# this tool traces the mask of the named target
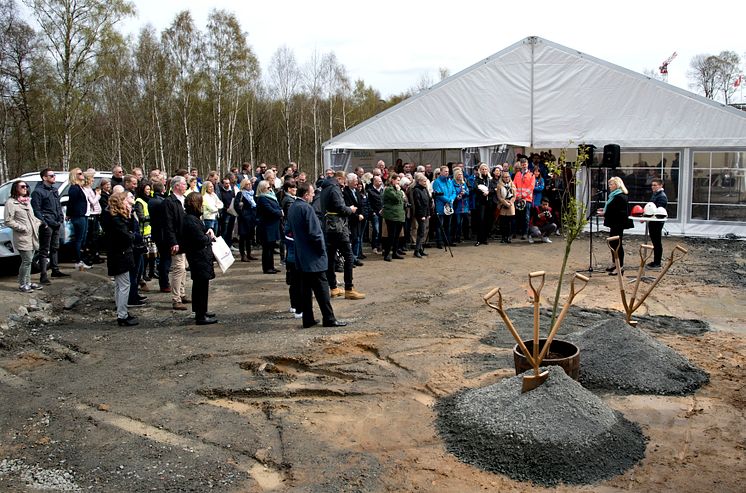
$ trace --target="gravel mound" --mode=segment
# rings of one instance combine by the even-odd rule
[[[522,376],[511,377],[488,387],[466,390],[440,400],[436,406],[438,412],[437,427],[449,451],[465,462],[488,471],[503,474],[520,481],[532,481],[540,485],[571,484],[590,484],[622,473],[644,457],[646,440],[638,425],[627,420],[619,413],[610,409],[597,397],[570,378],[559,367],[549,367],[550,376],[543,385],[526,393],[521,394]]]
[[[632,327],[620,319],[609,319],[593,326],[582,332],[565,337],[580,348],[580,383],[588,389],[606,390],[626,394],[686,395],[691,394],[709,381],[709,375],[683,356],[638,328]]]

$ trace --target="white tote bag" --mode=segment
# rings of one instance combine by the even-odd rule
[[[235,260],[230,249],[222,237],[217,237],[216,241],[211,244],[213,254],[223,273],[225,273]]]

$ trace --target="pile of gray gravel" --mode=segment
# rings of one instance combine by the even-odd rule
[[[686,395],[694,392],[709,381],[709,375],[683,356],[638,328],[632,327],[620,319],[616,318],[600,322],[582,332],[576,333],[564,338],[578,346],[580,350],[580,383],[587,388],[629,394]]]
[[[488,387],[466,390],[440,400],[436,406],[438,412],[437,427],[446,444],[447,449],[461,460],[485,470],[506,475],[515,480],[530,481],[543,485],[567,484],[591,484],[624,472],[644,457],[646,440],[639,427],[608,407],[597,397],[570,378],[558,367],[549,367],[550,376],[542,386],[521,394],[522,376],[511,377]]]

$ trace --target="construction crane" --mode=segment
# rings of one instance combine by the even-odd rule
[[[664,82],[667,82],[668,76],[668,65],[677,57],[677,52],[673,52],[667,59],[662,62],[659,68],[660,73]]]

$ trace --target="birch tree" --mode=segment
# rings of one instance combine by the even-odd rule
[[[223,10],[213,10],[208,18],[205,59],[207,64],[207,74],[210,84],[214,108],[215,148],[215,167],[222,172],[227,172],[230,167],[233,157],[234,140],[239,109],[239,98],[243,89],[256,72],[258,63],[247,42],[247,36],[241,29],[240,23],[234,14]]]
[[[80,118],[82,104],[86,101],[101,76],[95,63],[96,59],[107,46],[107,39],[112,36],[116,24],[134,13],[134,6],[126,0],[24,0],[25,4],[31,8],[36,19],[47,42],[47,49],[54,63],[57,88],[57,96],[62,125],[61,141],[63,170],[68,170],[73,150],[73,135]]]
[[[185,140],[186,160],[186,166],[189,171],[193,167],[192,150],[192,141],[190,131],[190,118],[194,99],[197,97],[197,92],[200,82],[203,48],[202,33],[195,27],[190,11],[181,11],[176,17],[169,28],[162,33],[162,41],[169,63],[169,70],[173,89],[178,99],[182,128]]]
[[[298,89],[300,78],[300,72],[293,51],[286,46],[282,46],[276,51],[271,60],[269,69],[270,87],[273,95],[280,103],[283,120],[287,154],[287,162],[292,161],[291,152],[291,128],[290,121],[292,100]]]
[[[141,95],[150,116],[146,121],[151,121],[153,137],[151,141],[154,147],[155,167],[164,169],[166,165],[164,142],[164,132],[161,106],[169,102],[170,94],[166,80],[166,62],[162,47],[153,27],[149,25],[143,28],[140,32],[137,44],[134,49],[135,73]],[[145,155],[149,153],[142,147],[141,152],[144,167]]]

